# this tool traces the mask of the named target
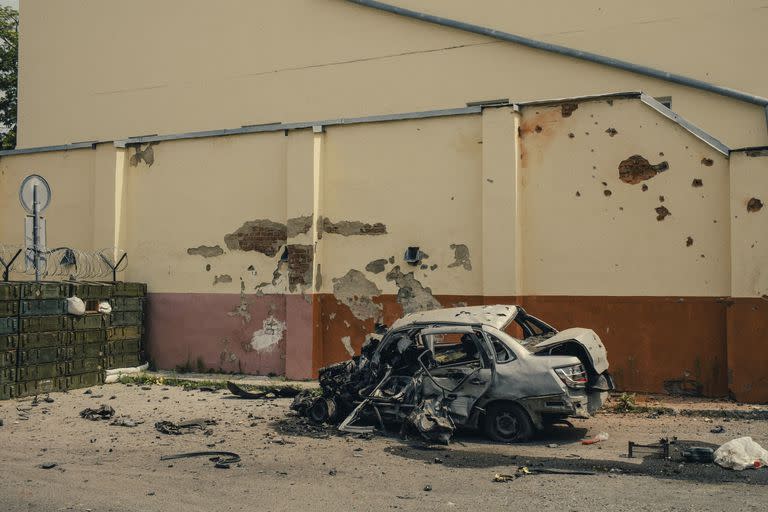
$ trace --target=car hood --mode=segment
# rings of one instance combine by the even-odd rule
[[[530,344],[526,343],[526,346],[531,352],[538,353],[569,342],[575,342],[580,345],[586,350],[595,371],[600,374],[608,369],[607,352],[602,342],[596,333],[590,329],[582,328],[570,328],[559,332],[552,336]]]
[[[396,329],[413,324],[445,323],[472,324],[488,325],[500,330],[504,329],[517,315],[519,307],[512,305],[488,305],[484,306],[473,306],[438,309],[413,313],[407,315],[399,319],[392,324],[391,329]]]

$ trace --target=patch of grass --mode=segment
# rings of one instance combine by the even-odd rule
[[[636,395],[633,393],[628,393],[624,392],[618,397],[617,402],[615,409],[618,412],[631,412],[637,408],[636,399]]]

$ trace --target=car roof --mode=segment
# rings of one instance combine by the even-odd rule
[[[399,329],[410,325],[444,323],[486,325],[502,330],[516,317],[519,310],[518,306],[512,305],[485,305],[438,309],[408,314],[393,323],[390,329]]]

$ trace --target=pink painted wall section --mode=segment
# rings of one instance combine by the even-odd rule
[[[150,360],[160,369],[174,369],[178,367],[186,367],[193,371],[205,371],[211,369],[218,371],[266,375],[270,374],[285,375],[286,333],[286,297],[275,295],[208,294],[204,293],[150,293],[148,298],[147,325],[147,351]],[[301,322],[291,328],[301,329]]]
[[[315,316],[312,296],[296,295],[285,295],[286,314],[288,329],[287,333],[285,373],[286,378],[296,380],[314,379],[313,363],[314,345],[313,326],[315,322]]]

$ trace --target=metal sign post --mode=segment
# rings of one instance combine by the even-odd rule
[[[20,188],[19,195],[22,206],[27,212],[31,214],[32,226],[31,232],[32,257],[27,256],[27,261],[31,260],[34,267],[35,276],[35,280],[39,282],[41,262],[44,258],[41,257],[45,250],[45,223],[41,215],[50,203],[51,197],[51,192],[50,187],[45,179],[38,175],[33,174],[25,178],[22,183]],[[25,221],[25,242],[29,238],[26,232],[28,224]]]

